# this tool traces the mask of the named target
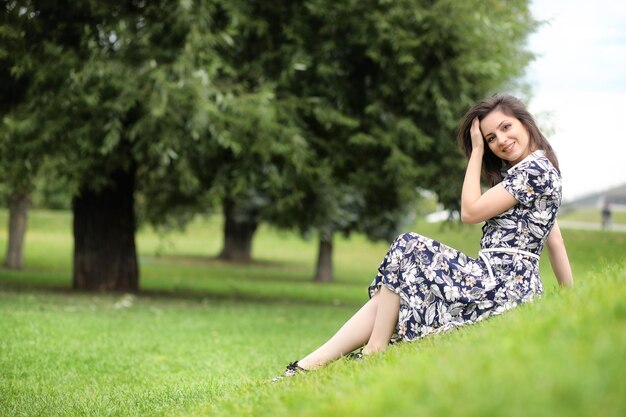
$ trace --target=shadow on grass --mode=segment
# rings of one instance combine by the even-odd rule
[[[208,302],[221,303],[244,303],[288,305],[292,304],[318,306],[358,306],[362,301],[347,299],[340,299],[330,294],[315,294],[315,296],[305,297],[292,295],[257,294],[234,290],[227,292],[212,291],[208,289],[179,288],[173,289],[145,288],[135,293],[116,291],[105,292],[101,291],[88,291],[78,290],[56,283],[34,282],[17,281],[12,279],[6,279],[0,278],[0,292],[11,293],[45,293],[64,296],[102,296],[114,298],[132,294],[140,300],[156,300],[166,302],[186,302],[203,304]]]
[[[294,261],[288,262],[283,261],[255,260],[247,262],[235,262],[225,261],[216,257],[209,257],[198,255],[181,255],[172,255],[155,257],[145,256],[140,257],[140,265],[150,268],[158,268],[163,267],[168,268],[189,267],[196,271],[207,271],[206,279],[213,280],[216,274],[226,273],[226,278],[240,280],[247,283],[282,283],[301,284],[314,283],[313,279],[314,271],[313,266]],[[358,281],[349,281],[337,279],[331,283],[347,286],[363,287],[363,283]],[[154,274],[147,279],[158,279]],[[197,277],[191,279],[203,279],[206,277]]]
[[[313,267],[302,262],[292,261],[255,260],[243,263],[227,262],[217,258],[198,255],[181,254],[155,257],[143,256],[139,257],[141,272],[139,297],[195,302],[208,302],[273,303],[320,305],[349,305],[361,303],[358,296],[367,293],[363,282],[336,280],[331,283],[316,283],[312,281]],[[27,292],[47,292],[68,295],[87,294],[121,296],[121,292],[94,292],[76,291],[71,288],[71,271],[67,269],[53,271],[39,268],[27,268],[21,271],[0,269],[0,291]]]
[[[137,296],[168,301],[169,300],[179,300],[192,301],[200,303],[215,302],[249,303],[262,304],[281,304],[288,305],[292,304],[317,306],[337,306],[358,305],[358,303],[348,300],[316,298],[309,298],[292,296],[258,295],[239,292],[223,294],[207,291],[199,291],[187,289],[175,290],[167,291],[169,290],[147,289],[140,292]]]
[[[139,262],[143,264],[156,264],[179,265],[193,266],[216,267],[248,267],[271,268],[283,268],[289,266],[295,266],[300,264],[292,262],[283,262],[252,259],[254,260],[237,262],[231,261],[226,261],[218,257],[210,257],[198,255],[185,255],[180,255],[139,256]]]

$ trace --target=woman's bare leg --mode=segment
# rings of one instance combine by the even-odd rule
[[[378,305],[374,325],[369,340],[363,350],[363,354],[366,355],[385,350],[389,342],[395,328],[398,322],[400,302],[400,296],[389,289],[385,285],[381,285],[378,295]]]
[[[357,312],[343,325],[335,335],[320,347],[302,359],[298,363],[303,369],[313,369],[324,365],[366,344],[363,351],[366,355],[385,350],[397,324],[399,312],[400,296],[390,290],[383,284],[380,290]]]
[[[305,369],[311,369],[319,367],[339,358],[344,355],[364,345],[369,340],[373,330],[379,304],[377,299],[381,298],[376,294],[339,329],[335,335],[320,347],[302,359],[298,361],[298,365]]]

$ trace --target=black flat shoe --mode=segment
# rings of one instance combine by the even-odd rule
[[[346,358],[349,360],[361,360],[363,357],[363,348],[360,348],[358,351],[352,352],[346,355]]]
[[[283,374],[276,377],[272,378],[272,382],[276,382],[282,379],[287,377],[291,377],[297,374],[307,372],[307,370],[303,368],[298,365],[298,361],[295,361],[287,365],[285,372]]]

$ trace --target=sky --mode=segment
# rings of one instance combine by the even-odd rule
[[[532,87],[532,95],[527,107],[536,118],[558,156],[563,178],[563,200],[567,202],[590,193],[604,190],[626,183],[626,2],[613,0],[532,0],[531,10],[536,19],[546,21],[529,39],[529,49],[539,56],[528,68],[526,77]]]

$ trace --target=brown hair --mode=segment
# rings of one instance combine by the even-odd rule
[[[480,122],[490,113],[495,110],[500,110],[505,114],[519,120],[529,133],[530,151],[544,150],[547,157],[555,168],[559,170],[558,161],[554,150],[540,131],[531,115],[520,100],[510,95],[502,94],[498,94],[484,99],[475,104],[465,115],[459,125],[457,132],[457,143],[469,159],[471,154],[472,146],[470,131],[473,119],[477,116]],[[501,182],[503,178],[502,173],[503,160],[496,156],[486,144],[483,158],[482,171],[483,178],[491,187]]]

